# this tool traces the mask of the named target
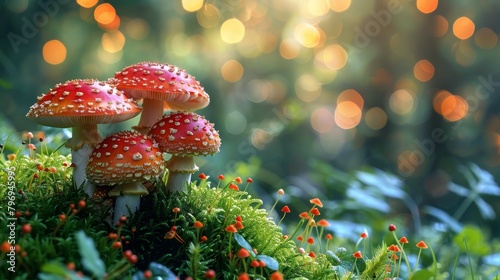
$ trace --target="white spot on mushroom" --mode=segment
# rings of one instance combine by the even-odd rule
[[[124,158],[123,154],[117,154],[116,157],[117,160],[123,159]]]
[[[169,135],[168,140],[170,141],[174,141],[175,139],[176,138],[172,135]]]
[[[142,154],[141,154],[138,152],[136,153],[132,156],[132,159],[137,161],[142,159]]]

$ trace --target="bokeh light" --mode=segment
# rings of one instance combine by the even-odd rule
[[[196,15],[197,17],[198,23],[203,27],[208,29],[217,26],[218,23],[219,25],[220,18],[221,16],[219,10],[214,5],[210,4],[206,4],[203,8],[198,10]]]
[[[67,50],[65,46],[61,41],[57,40],[50,40],[45,43],[42,51],[45,62],[55,65],[59,64],[65,61],[67,53]]]
[[[243,74],[244,70],[243,66],[236,60],[230,60],[226,62],[222,65],[221,72],[222,76],[226,81],[231,82],[236,82],[240,80]]]
[[[431,13],[437,9],[438,4],[438,0],[417,0],[416,5],[418,10],[423,13],[426,14],[427,14]]]
[[[360,123],[362,116],[362,112],[360,108],[357,104],[352,101],[343,101],[338,103],[336,107],[334,116],[335,122],[337,126],[343,129],[351,129],[356,127]]]
[[[311,125],[314,130],[319,133],[326,133],[334,129],[335,119],[334,115],[331,110],[330,110],[326,108],[318,108],[313,111],[310,118]]]
[[[317,53],[316,58],[319,61],[327,67],[332,70],[339,70],[343,68],[347,63],[348,55],[344,48],[338,44],[334,44],[329,46]]]
[[[328,3],[329,7],[332,11],[339,12],[343,12],[347,10],[350,6],[351,4],[351,0],[329,0]]]
[[[498,41],[498,37],[496,33],[492,30],[489,28],[486,27],[478,29],[475,35],[475,42],[477,46],[483,49],[491,49],[496,46],[496,45]]]
[[[94,11],[94,19],[99,23],[104,25],[109,24],[113,21],[116,15],[116,13],[115,9],[111,4],[107,3],[103,3],[96,7]]]
[[[295,38],[299,43],[305,47],[309,48],[313,48],[317,46],[319,44],[321,36],[320,32],[317,27],[311,24],[307,23],[300,23],[296,28],[294,34]]]
[[[245,35],[245,27],[243,23],[239,20],[235,18],[233,18],[225,21],[222,25],[220,29],[220,34],[223,41],[228,44],[234,44],[239,42],[242,41]]]
[[[105,32],[102,36],[102,46],[104,50],[110,53],[114,53],[118,52],[122,50],[125,44],[125,38],[123,34],[120,31],[116,30],[117,31],[109,32]]]
[[[433,64],[427,60],[423,59],[425,60],[421,60],[416,63],[413,70],[415,78],[422,82],[426,82],[430,80],[433,76],[435,70]]]
[[[459,18],[454,22],[453,27],[453,33],[456,37],[460,39],[465,40],[469,38],[473,35],[475,29],[475,25],[473,21],[467,17],[464,16]]]
[[[444,90],[440,90],[434,95],[433,100],[433,107],[435,111],[436,112],[441,115],[443,114],[442,111],[442,104],[443,102],[447,97],[453,95],[448,91]]]
[[[203,0],[182,0],[182,5],[183,9],[189,12],[195,12],[199,10],[203,7]]]
[[[321,92],[321,85],[315,76],[308,74],[304,74],[297,79],[295,85],[295,90],[297,97],[301,100],[305,102],[311,102],[315,100],[320,96]]]
[[[112,21],[106,24],[98,23],[99,27],[105,30],[110,31],[117,30],[120,26],[121,21],[119,16],[117,15],[116,14]]]
[[[128,36],[133,39],[137,40],[141,40],[147,37],[150,31],[150,28],[148,23],[142,18],[137,18],[129,20],[125,26],[125,31]]]
[[[441,37],[445,35],[448,32],[449,24],[447,19],[441,15],[436,15],[434,18],[433,35],[437,37]]]
[[[468,111],[468,105],[464,98],[460,96],[456,95],[451,95],[446,97],[443,101],[441,105],[441,110],[443,117],[447,120],[452,122],[457,121],[465,117]]]
[[[90,8],[94,6],[98,3],[98,0],[78,0],[76,1],[81,7],[86,8]]]
[[[364,100],[360,93],[353,89],[348,89],[342,92],[341,92],[337,98],[337,106],[341,103],[346,101],[350,101],[354,103],[360,110],[362,110],[364,106]]]
[[[282,58],[289,59],[293,59],[297,57],[299,55],[300,51],[300,46],[296,41],[289,39],[287,39],[282,41],[279,47],[280,54]]]
[[[390,107],[393,112],[399,115],[403,116],[413,111],[414,110],[415,102],[414,97],[408,90],[404,89],[401,89],[394,92],[393,93],[390,97],[389,102]]]
[[[228,114],[227,115],[225,119],[225,127],[228,132],[234,135],[236,135],[240,134],[245,131],[247,124],[247,120],[245,116],[240,112],[238,111],[233,111]]]
[[[375,130],[379,130],[385,127],[387,123],[388,118],[387,115],[383,109],[379,107],[375,107],[370,109],[366,112],[364,120],[366,124],[370,129]]]

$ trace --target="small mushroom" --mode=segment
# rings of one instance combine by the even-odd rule
[[[102,140],[97,128],[97,124],[122,122],[129,119],[137,115],[141,112],[141,108],[131,99],[127,97],[113,85],[103,82],[91,79],[85,79],[83,80],[72,80],[57,85],[47,93],[42,95],[34,105],[32,105],[26,116],[39,124],[54,127],[72,127],[72,138],[66,142],[66,147],[70,148],[72,152],[72,160],[75,166],[73,170],[73,177],[77,187],[81,187],[85,181],[85,167],[88,157],[94,146]],[[85,190],[89,196],[92,196],[93,189]]]
[[[143,133],[147,133],[152,125],[162,117],[164,108],[172,110],[194,110],[206,107],[209,103],[209,96],[200,85],[198,81],[184,70],[173,65],[154,62],[142,62],[126,67],[121,71],[116,73],[114,79],[119,89],[124,91],[127,96],[136,99],[143,99],[143,111],[138,125],[134,129]]]
[[[190,112],[175,112],[166,115],[152,126],[149,135],[158,145],[161,150],[166,153],[172,154],[171,158],[166,162],[166,167],[169,172],[168,181],[166,186],[167,190],[175,191],[182,190],[186,182],[190,183],[191,174],[198,170],[198,166],[195,164],[194,157],[212,155],[218,152],[221,142],[218,132],[214,129],[214,125],[206,120],[203,116]]]
[[[161,151],[151,138],[146,135],[133,131],[122,131],[108,136],[94,148],[89,158],[86,170],[88,180],[93,184],[97,185],[114,186],[108,193],[109,196],[116,196],[114,216],[113,223],[116,224],[122,215],[128,216],[129,212],[133,213],[139,209],[140,205],[140,196],[148,194],[148,190],[143,186],[142,182],[149,181],[154,177],[160,175],[164,169],[164,162]]]

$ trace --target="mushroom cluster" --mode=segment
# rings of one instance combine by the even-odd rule
[[[94,146],[102,140],[98,130],[97,124],[113,123],[125,121],[139,114],[142,110],[134,101],[125,95],[112,84],[91,79],[79,79],[65,82],[57,85],[47,93],[39,97],[37,102],[32,106],[26,116],[39,124],[53,127],[72,128],[72,138],[66,142],[66,146],[72,150],[73,172],[73,178],[77,187],[81,187],[85,181],[85,168],[87,159]]]
[[[97,185],[101,192],[107,187],[112,188],[99,196],[116,196],[115,204],[114,223],[123,215],[127,216],[139,209],[141,195],[146,195],[149,191],[142,185],[168,170],[167,190],[174,191],[181,190],[185,184],[190,182],[191,174],[198,170],[194,160],[195,156],[212,155],[219,151],[220,141],[219,135],[212,124],[203,117],[191,111],[208,106],[210,98],[198,81],[184,70],[174,65],[151,62],[140,62],[115,73],[114,77],[105,82],[92,79],[77,79],[58,84],[47,93],[42,95],[30,109],[26,116],[39,124],[54,127],[72,127],[73,137],[66,142],[66,146],[72,150],[73,176],[76,186],[83,189],[92,198]],[[108,135],[103,140],[98,131],[98,124],[122,122],[138,115],[142,111],[138,125],[133,128],[137,131],[124,131]],[[163,161],[165,152],[172,155],[168,162]],[[142,101],[142,109],[135,101]],[[171,112],[164,115],[164,109]]]

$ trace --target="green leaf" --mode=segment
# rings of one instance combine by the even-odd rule
[[[269,256],[265,255],[256,255],[255,257],[259,260],[263,261],[269,269],[273,270],[274,271],[279,270],[279,264],[277,260]]]
[[[428,270],[424,269],[416,272],[411,279],[414,280],[423,280],[434,279],[434,273]]]
[[[485,242],[485,238],[483,234],[479,228],[472,226],[465,226],[461,232],[454,237],[453,241],[459,248],[461,252],[465,252],[469,254],[477,255],[482,256],[486,256],[490,251],[490,246]],[[467,242],[467,244],[464,243]]]
[[[341,264],[342,260],[335,254],[330,250],[329,249],[326,253],[326,257],[329,262],[333,265],[336,266]]]
[[[233,236],[236,241],[240,246],[244,248],[254,257],[255,257],[255,252],[254,254],[253,249],[251,245],[246,241],[244,237],[237,233],[236,232]]]
[[[99,278],[102,278],[106,272],[104,263],[101,259],[97,250],[96,250],[94,242],[92,238],[87,237],[83,230],[76,233],[76,237],[81,257],[82,257],[82,264],[84,268],[90,272],[95,276]]]
[[[52,261],[46,263],[40,268],[42,273],[38,273],[38,278],[42,280],[74,280],[72,279],[86,280],[91,279],[84,276],[80,276],[76,274],[76,272],[68,269],[61,263]]]

